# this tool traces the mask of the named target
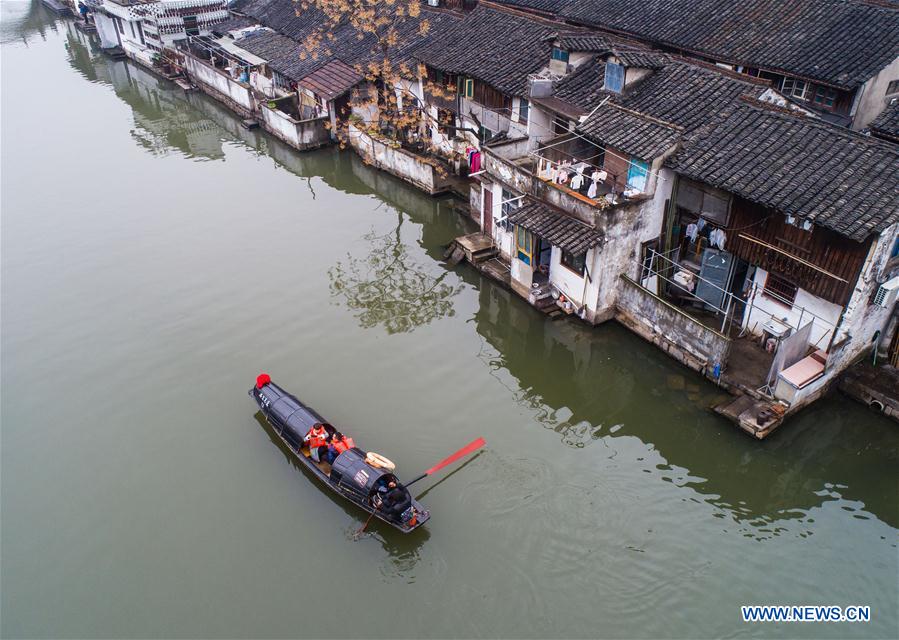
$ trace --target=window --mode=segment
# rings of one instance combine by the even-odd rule
[[[569,63],[569,52],[562,49],[554,46],[552,50],[552,59],[555,60],[561,61],[565,63]]]
[[[829,108],[833,108],[837,97],[837,94],[835,90],[827,87],[816,86],[813,100],[815,104]]]
[[[199,30],[198,21],[196,16],[186,16],[183,18],[184,26],[185,30],[188,35],[199,35]]]
[[[533,253],[533,235],[522,226],[517,226],[517,255],[518,259],[528,265],[532,265]]]
[[[481,125],[479,128],[479,132],[480,140],[482,143],[487,141],[493,138],[494,134],[491,130]]]
[[[897,236],[893,245],[890,255],[890,260],[894,259],[899,257],[899,236]]]
[[[519,102],[519,122],[522,124],[527,124],[529,116],[529,104],[528,100],[522,98]]]
[[[886,92],[887,95],[899,93],[899,80],[892,80],[888,85]]]
[[[564,250],[562,251],[560,262],[564,266],[583,277],[585,272],[586,256],[586,252],[574,254]]]
[[[646,191],[647,181],[649,170],[649,164],[634,157],[632,157],[630,161],[628,172],[627,185],[642,193]]]
[[[625,74],[625,70],[623,65],[610,62],[607,62],[605,66],[605,74],[604,89],[617,93],[621,93],[624,87]]]
[[[785,279],[772,273],[768,273],[764,287],[763,292],[773,298],[777,301],[792,306],[795,299],[798,288],[797,286]]]
[[[508,218],[520,205],[522,199],[514,199],[517,197],[514,194],[502,188],[501,197],[502,197],[501,206],[501,218],[503,221],[501,224],[502,227],[508,229],[509,227]]]
[[[473,79],[464,79],[463,96],[466,98],[474,98],[475,83]]]
[[[780,88],[785,95],[795,97],[801,99],[806,99],[807,84],[804,81],[793,78],[785,77]]]

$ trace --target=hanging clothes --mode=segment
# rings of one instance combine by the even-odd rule
[[[574,190],[580,190],[584,180],[584,175],[580,172],[576,172],[572,178],[570,184],[570,188]]]
[[[696,223],[692,223],[687,226],[685,231],[685,235],[689,238],[691,242],[695,242],[698,236],[699,230]]]
[[[480,171],[481,163],[481,155],[479,151],[475,151],[471,156],[470,165],[470,173],[476,173]]]
[[[591,183],[588,189],[587,196],[591,199],[595,199],[597,192],[597,183],[594,179]]]

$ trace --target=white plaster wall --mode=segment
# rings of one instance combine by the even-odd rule
[[[743,327],[754,335],[761,336],[763,332],[762,325],[769,320],[772,316],[790,325],[796,331],[809,322],[813,322],[810,339],[811,345],[826,351],[834,329],[839,321],[843,308],[836,304],[829,302],[802,289],[798,289],[793,305],[789,306],[763,293],[768,271],[757,269],[754,278],[754,287],[747,301],[748,305],[744,314]]]
[[[859,90],[860,94],[854,106],[853,119],[851,129],[856,130],[863,129],[877,117],[886,106],[885,98],[887,86],[891,81],[899,79],[899,56],[893,62],[867,81]]]
[[[595,315],[599,282],[593,275],[599,267],[598,257],[600,252],[595,248],[588,251],[586,257],[586,265],[592,279],[588,278],[586,272],[583,277],[561,264],[562,249],[553,245],[549,277],[551,283],[557,287],[565,296],[573,302],[577,308],[585,304],[590,315]]]
[[[833,365],[839,366],[852,360],[860,353],[871,347],[871,340],[876,331],[882,331],[888,321],[892,311],[869,303],[880,284],[896,273],[897,269],[886,270],[890,252],[899,231],[899,224],[894,224],[883,232],[877,240],[873,242],[869,253],[837,331],[834,352],[839,351]]]
[[[282,115],[278,110],[263,105],[259,111],[265,123],[272,129],[275,135],[295,147],[299,147],[302,144],[296,124]]]
[[[654,196],[636,203],[618,205],[604,211],[599,211],[596,216],[596,225],[605,237],[604,243],[600,245],[595,265],[591,273],[594,279],[596,302],[588,301],[588,307],[596,310],[595,322],[605,321],[613,314],[620,286],[620,274],[626,274],[635,281],[639,279],[641,264],[641,244],[660,237],[666,202],[670,197],[675,177],[669,169],[660,169]]]
[[[831,381],[865,353],[875,346],[873,339],[876,333],[883,330],[890,318],[892,310],[870,304],[871,297],[881,283],[897,271],[896,267],[891,271],[886,270],[889,254],[899,230],[899,223],[885,230],[877,240],[873,242],[858,280],[836,331],[836,335],[828,357],[824,377],[798,391],[793,402],[793,406],[805,404],[815,399],[823,392]]]
[[[529,146],[529,150],[534,151],[538,145],[551,139],[556,136],[552,132],[552,124],[553,114],[545,109],[535,106],[532,102],[528,126]]]
[[[374,139],[351,124],[349,128],[350,144],[367,160],[377,167],[385,170],[409,182],[430,193],[434,193],[442,188],[435,169],[432,165],[422,161],[416,156],[401,149],[390,146],[379,140]]]
[[[198,60],[185,55],[185,65],[195,80],[204,84],[220,94],[226,96],[239,105],[250,111],[254,110],[254,102],[250,88],[230,78],[225,74]]]
[[[101,47],[106,49],[115,47],[119,44],[113,19],[109,16],[98,11],[94,13],[95,24],[97,28],[97,32],[101,42]]]
[[[514,227],[508,231],[497,225],[496,220],[502,216],[502,211],[501,207],[502,199],[502,185],[498,183],[484,183],[483,188],[492,190],[492,202],[493,206],[490,212],[484,210],[484,197],[481,198],[481,206],[482,210],[481,223],[482,231],[484,228],[484,223],[487,215],[492,216],[493,223],[492,228],[492,237],[501,254],[507,259],[511,260],[513,255]]]

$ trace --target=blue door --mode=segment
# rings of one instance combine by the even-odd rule
[[[641,192],[645,192],[646,188],[649,169],[649,164],[640,160],[632,158],[630,162],[627,181],[628,186]]]

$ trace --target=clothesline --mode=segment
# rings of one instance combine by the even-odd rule
[[[598,145],[593,141],[573,131],[569,130],[564,135],[570,135],[582,139],[598,149],[629,164],[642,169],[644,169],[626,157],[609,150],[608,148]],[[550,133],[557,135],[562,135],[564,134],[557,134],[556,131],[529,118],[528,123],[537,126]],[[555,116],[552,123],[568,127],[568,121],[564,121]],[[664,180],[668,180],[657,172],[647,171],[647,175],[654,175],[658,178]],[[492,110],[512,113],[511,109],[504,107]],[[593,110],[594,112],[604,105],[605,101]],[[571,140],[565,140],[555,144],[560,144]]]

